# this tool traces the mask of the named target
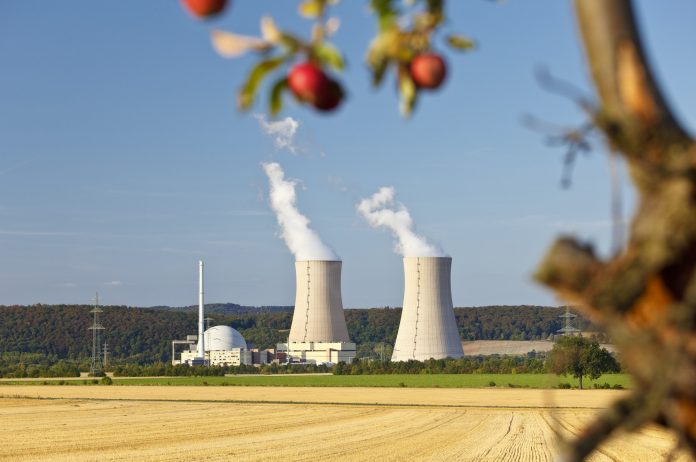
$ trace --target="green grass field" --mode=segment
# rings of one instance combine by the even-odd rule
[[[113,385],[120,386],[166,385],[177,386],[189,385],[204,386],[275,386],[298,387],[401,387],[479,388],[493,386],[501,388],[516,387],[543,388],[555,388],[562,383],[568,383],[574,387],[578,387],[578,381],[571,377],[558,376],[551,374],[424,374],[413,375],[400,374],[396,375],[246,375],[223,377],[213,377],[113,378]],[[584,378],[584,388],[591,388],[593,383],[615,385],[620,385],[627,389],[631,387],[630,377],[626,374],[607,374],[594,381]],[[58,380],[48,379],[38,379],[34,381],[15,381],[0,382],[4,385],[59,384]],[[91,380],[65,380],[64,385],[92,385]]]

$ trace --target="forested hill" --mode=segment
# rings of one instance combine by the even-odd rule
[[[205,304],[206,314],[248,314],[284,312],[292,312],[294,306],[245,306],[232,303],[214,303],[212,304]],[[181,307],[159,306],[147,307],[153,309],[161,309],[170,311],[185,312],[197,312],[198,308],[198,305],[189,305],[191,306]]]
[[[0,306],[0,352],[27,352],[53,355],[59,358],[77,359],[89,356],[91,345],[91,305],[54,305]],[[170,360],[171,340],[184,338],[188,334],[196,333],[197,314],[193,307],[175,309],[167,307],[139,308],[120,306],[107,306],[101,316],[101,322],[105,327],[103,338],[109,345],[114,360],[142,363]],[[533,306],[492,306],[471,308],[456,308],[455,312],[461,337],[465,340],[490,339],[532,340],[546,338],[563,326],[558,317],[565,309]],[[228,324],[240,331],[248,341],[261,348],[271,347],[286,339],[292,316],[292,307],[242,307],[230,304],[211,305],[207,312],[213,320],[213,325]],[[394,343],[401,312],[401,308],[374,308],[370,309],[346,309],[345,314],[351,338],[358,344]],[[586,328],[588,323],[579,317],[575,327]]]

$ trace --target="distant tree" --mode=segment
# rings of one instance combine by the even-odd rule
[[[597,341],[588,339],[578,336],[567,336],[559,339],[548,356],[546,365],[548,370],[559,375],[571,375],[579,380],[580,388],[583,389],[583,377],[587,376],[593,380],[599,378],[603,373],[620,371],[619,364],[609,351],[601,347]]]

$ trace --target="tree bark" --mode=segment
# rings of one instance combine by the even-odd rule
[[[632,222],[627,247],[606,262],[597,258],[591,246],[567,237],[559,239],[551,248],[537,272],[537,279],[577,306],[594,321],[604,326],[618,347],[623,361],[634,377],[636,399],[623,401],[621,412],[614,412],[605,424],[595,428],[611,429],[621,426],[632,429],[653,420],[674,430],[696,456],[696,302],[696,144],[673,114],[660,90],[643,50],[631,0],[573,0],[580,34],[598,100],[597,107],[591,115],[594,123],[603,133],[609,148],[624,157],[639,195],[639,206]],[[588,432],[568,451],[567,460],[580,460],[596,447],[608,433]]]

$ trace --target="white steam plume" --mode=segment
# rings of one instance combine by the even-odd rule
[[[296,181],[284,179],[284,172],[278,163],[263,163],[262,166],[269,179],[270,189],[270,205],[275,213],[281,229],[281,236],[290,250],[298,261],[303,260],[339,260],[338,256],[323,242],[315,231],[309,228],[309,219],[300,213],[296,206],[296,195],[295,191]]]
[[[282,149],[284,148],[294,154],[298,152],[298,148],[294,143],[294,139],[300,124],[299,122],[291,117],[286,117],[285,119],[274,121],[268,121],[263,114],[254,114],[262,130],[268,135],[272,137],[277,148]]]
[[[373,228],[384,227],[389,229],[397,240],[395,244],[395,252],[407,257],[439,257],[446,256],[440,247],[427,241],[426,238],[415,233],[415,225],[407,208],[402,203],[396,203],[394,199],[395,191],[394,187],[382,187],[379,191],[368,198],[362,200],[357,206],[357,210]]]

